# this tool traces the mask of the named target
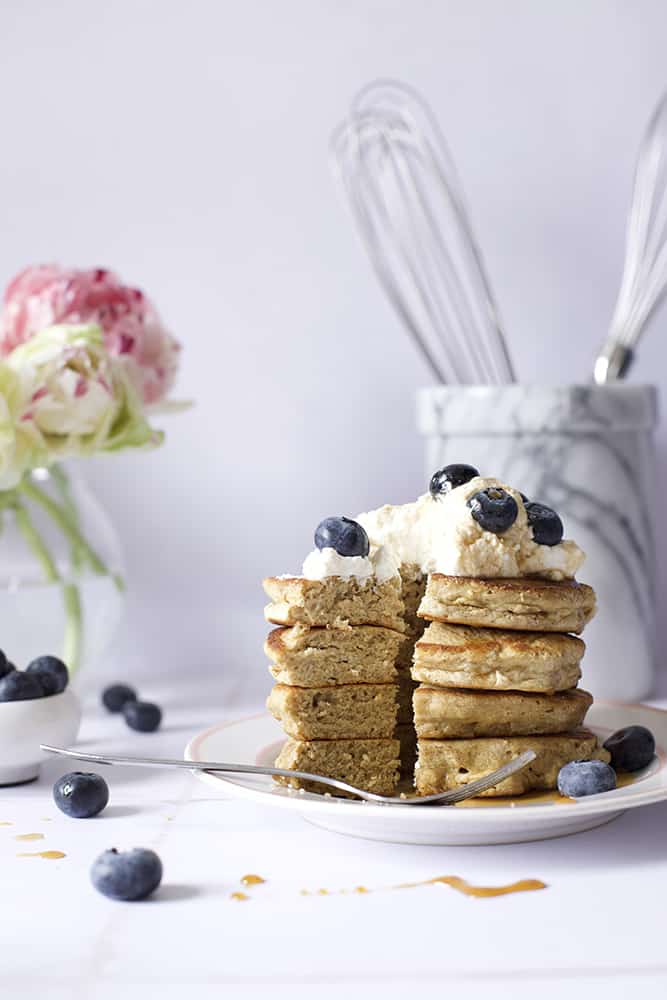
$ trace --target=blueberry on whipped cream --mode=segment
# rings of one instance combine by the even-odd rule
[[[535,542],[542,545],[551,546],[559,544],[563,537],[564,531],[562,522],[559,516],[552,508],[537,502],[524,502],[528,523],[532,530],[532,537]]]
[[[367,533],[358,522],[343,516],[326,517],[317,527],[314,538],[317,549],[333,548],[338,555],[346,557],[367,557],[370,547]]]
[[[478,470],[473,466],[466,464],[450,464],[439,470],[432,476],[429,488],[430,494],[435,498],[443,495],[449,492],[453,489],[466,484],[472,479],[479,476]]]
[[[480,490],[468,499],[467,504],[475,521],[485,530],[500,535],[510,529],[518,517],[518,506],[514,497],[505,490],[498,487],[491,487]]]

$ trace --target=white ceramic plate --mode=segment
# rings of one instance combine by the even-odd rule
[[[667,799],[667,712],[641,705],[598,703],[591,708],[586,723],[603,739],[616,729],[632,724],[644,724],[654,733],[658,749],[657,758],[643,771],[636,774],[631,783],[613,791],[573,801],[547,796],[542,800],[515,800],[516,804],[445,807],[384,806],[297,791],[278,786],[272,779],[259,776],[226,776],[198,771],[194,773],[226,797],[234,796],[297,812],[313,824],[336,832],[373,840],[415,844],[467,845],[510,843],[551,838],[588,830],[612,820],[627,810]],[[269,764],[273,762],[285,737],[279,725],[269,716],[262,715],[212,727],[194,738],[184,751],[187,759]]]

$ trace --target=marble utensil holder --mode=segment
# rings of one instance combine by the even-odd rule
[[[635,702],[650,694],[655,680],[655,543],[651,513],[654,507],[654,467],[652,431],[657,419],[657,392],[653,386],[616,384],[607,386],[508,386],[472,387],[444,386],[421,390],[418,395],[418,429],[426,437],[426,483],[435,470],[455,461],[474,464],[482,475],[493,475],[558,511],[564,521],[566,537],[574,538],[588,555],[578,578],[592,585],[597,593],[598,612],[584,634],[587,650],[583,665],[583,685],[597,697]]]

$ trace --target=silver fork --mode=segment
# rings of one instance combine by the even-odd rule
[[[365,801],[373,803],[410,806],[434,804],[451,805],[478,795],[521,770],[537,757],[534,751],[528,750],[501,767],[474,781],[453,790],[426,796],[384,796],[361,789],[337,779],[295,770],[289,770],[269,766],[209,761],[193,761],[182,759],[156,758],[95,754],[41,744],[42,751],[80,761],[101,765],[172,767],[211,772],[266,775],[305,780],[318,783],[332,789],[352,794]]]

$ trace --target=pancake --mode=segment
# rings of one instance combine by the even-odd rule
[[[323,580],[312,580],[301,577],[270,577],[263,581],[264,590],[272,601],[265,609],[265,618],[274,624],[286,626],[301,624],[312,626],[377,625],[405,632],[403,617],[404,606],[401,596],[401,585],[398,576],[382,582],[373,579],[361,585],[356,578],[328,577]]]
[[[528,691],[550,693],[575,687],[581,675],[580,662],[585,650],[585,643],[575,636],[558,634],[481,628],[432,622],[416,645],[411,673],[413,678],[427,685],[471,689]]]
[[[595,612],[595,594],[591,587],[573,580],[551,581],[531,577],[486,579],[433,574],[428,579],[426,591],[418,612],[424,619],[507,630],[529,630],[580,633]]]
[[[457,788],[487,774],[528,749],[535,750],[537,758],[521,771],[483,793],[483,797],[514,796],[533,791],[556,789],[559,769],[572,760],[599,759],[609,762],[610,754],[598,745],[597,738],[590,731],[583,729],[569,734],[440,740],[420,739],[418,743],[418,760],[415,772],[416,788],[421,795],[432,794]]]
[[[580,727],[594,698],[583,690],[566,691],[551,695],[520,692],[499,692],[460,690],[420,686],[414,693],[414,723],[418,737],[432,739],[469,738],[564,733]]]
[[[298,625],[290,628],[276,628],[269,634],[264,647],[266,655],[272,662],[270,671],[277,682],[306,688],[359,683],[395,683],[397,678],[395,662],[405,637],[395,630],[381,627],[360,625],[355,627],[319,628]]]
[[[397,719],[397,686],[393,684],[360,684],[318,688],[305,688],[276,684],[267,699],[267,707],[289,736],[299,740],[330,740],[366,738],[392,738]]]
[[[398,739],[321,740],[315,741],[298,741],[289,739],[283,747],[275,762],[277,767],[292,770],[302,770],[345,781],[365,790],[385,795],[393,795],[398,782],[400,770],[400,744]],[[294,787],[323,794],[329,790],[322,785],[296,778],[277,777],[275,781]]]

